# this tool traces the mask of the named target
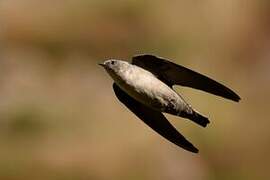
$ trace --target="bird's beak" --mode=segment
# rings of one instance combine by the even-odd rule
[[[101,63],[99,63],[97,64],[103,67],[105,67],[105,64]]]

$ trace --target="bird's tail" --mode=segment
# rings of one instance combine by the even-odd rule
[[[206,127],[209,122],[210,124],[210,122],[207,117],[205,117],[194,110],[192,109],[191,111],[187,112],[183,112],[182,111],[181,116],[187,118],[200,125],[201,126]]]

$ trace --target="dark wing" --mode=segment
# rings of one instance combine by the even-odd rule
[[[239,102],[240,97],[234,92],[230,89],[219,83],[203,75],[182,66],[176,64],[164,59],[156,57],[152,55],[140,55],[132,57],[132,64],[139,66],[151,72],[159,79],[171,87],[176,84],[176,85],[180,85],[190,87],[201,90],[235,101]]]
[[[162,113],[151,109],[137,101],[131,97],[122,90],[114,83],[113,86],[114,91],[117,97],[123,104],[127,106],[129,110],[130,110],[149,126],[158,133],[165,138],[175,144],[185,149],[186,150],[196,153],[198,153],[198,149],[196,148],[179,133],[169,122]]]

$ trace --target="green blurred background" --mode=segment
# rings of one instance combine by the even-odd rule
[[[23,180],[27,179],[50,180],[68,179],[113,180],[139,179],[198,180],[235,179],[239,180],[270,179],[270,133],[269,128],[270,84],[270,3],[266,0],[186,0],[172,1],[150,0],[60,0],[56,1],[20,0],[0,0],[0,180]],[[112,81],[105,71],[96,64],[110,58],[130,60],[133,54],[149,53],[168,58],[178,63],[207,75],[234,89],[242,98],[239,104],[198,91],[180,87],[176,90],[182,93],[186,100],[202,113],[210,117],[211,123],[205,130],[190,122],[173,116],[167,116],[174,125],[192,142],[200,149],[200,154],[193,154],[183,150],[165,140],[148,128],[122,105],[116,98],[111,87]]]

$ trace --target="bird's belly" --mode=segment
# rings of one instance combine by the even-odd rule
[[[175,92],[169,87],[166,84],[154,77],[144,75],[140,79],[140,76],[137,76],[136,79],[127,80],[119,84],[122,89],[128,94],[135,99],[145,105],[146,105],[151,108],[160,111],[165,111],[168,107],[168,106],[172,107],[176,109],[177,103],[178,101],[179,103],[179,97],[177,93]]]

